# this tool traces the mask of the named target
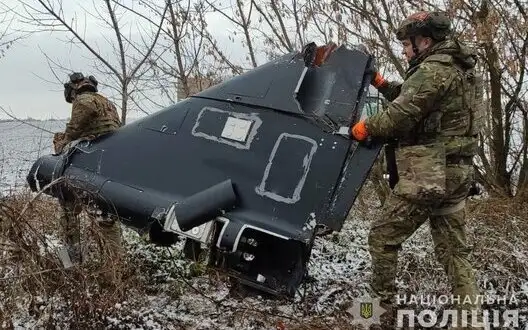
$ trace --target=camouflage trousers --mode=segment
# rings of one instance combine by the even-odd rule
[[[80,220],[79,216],[82,210],[82,206],[74,202],[66,201],[61,202],[62,209],[60,217],[60,224],[62,233],[62,237],[67,246],[71,261],[77,263],[82,262]],[[97,219],[98,228],[104,242],[105,255],[112,260],[116,260],[122,257],[123,253],[122,249],[121,230],[119,221],[111,217]]]
[[[394,303],[394,297],[397,292],[395,284],[397,269],[398,253],[403,243],[422,225],[429,219],[436,257],[442,265],[447,274],[452,289],[452,293],[455,297],[460,296],[460,303],[464,302],[464,298],[468,296],[473,304],[456,306],[460,309],[475,309],[480,311],[480,306],[477,301],[478,289],[473,269],[468,259],[470,252],[465,233],[465,208],[455,207],[462,205],[465,200],[470,187],[473,169],[466,165],[448,165],[446,171],[446,181],[447,197],[436,206],[417,204],[393,194],[390,195],[384,205],[382,217],[373,223],[368,240],[372,263],[372,288],[382,301],[389,303]]]

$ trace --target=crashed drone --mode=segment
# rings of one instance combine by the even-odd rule
[[[105,212],[118,215],[122,223],[141,232],[148,232],[155,244],[170,244],[182,239],[208,253],[208,265],[226,272],[241,283],[272,294],[293,296],[307,274],[307,267],[316,233],[320,229],[339,231],[380,150],[380,145],[363,145],[349,138],[347,129],[370,109],[376,109],[380,101],[368,94],[374,58],[357,49],[332,46],[317,47],[312,43],[299,52],[291,53],[217,85],[92,141],[82,141],[63,154],[42,156],[33,165],[27,177],[32,191],[39,191],[57,179],[62,178],[62,183],[52,185],[43,192],[58,198],[64,189],[72,190]]]

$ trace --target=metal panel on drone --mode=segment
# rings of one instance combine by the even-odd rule
[[[79,142],[68,154],[43,156],[35,162],[28,176],[28,181],[34,192],[61,175],[75,186],[91,193],[108,212],[119,214],[124,224],[146,231],[155,222],[164,222],[170,209],[181,228],[186,230],[221,216],[225,221],[218,240],[210,243],[225,251],[236,251],[243,229],[251,228],[286,239],[292,239],[308,244],[313,239],[315,224],[323,224],[336,230],[340,229],[379,151],[379,146],[366,148],[337,133],[341,126],[348,127],[358,119],[365,100],[370,79],[371,58],[360,51],[338,47],[321,67],[306,67],[300,53],[289,54],[125,126],[113,133],[92,141]],[[49,194],[60,196],[58,190],[49,190]]]

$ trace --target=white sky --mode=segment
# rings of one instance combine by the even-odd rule
[[[71,105],[64,101],[62,84],[54,77],[45,57],[44,53],[54,60],[68,67],[73,71],[82,71],[85,75],[94,74],[102,84],[104,77],[92,70],[93,60],[88,57],[92,55],[65,42],[68,35],[61,32],[41,32],[30,36],[17,42],[0,60],[0,106],[9,111],[19,118],[31,117],[36,119],[65,118],[71,114]],[[239,44],[234,44],[227,40],[226,29],[230,32],[231,28],[219,15],[210,15],[207,20],[210,29],[230,58],[237,53],[246,54]],[[104,36],[113,37],[112,31],[102,30],[96,18],[86,16],[86,23],[90,28],[86,29],[86,33],[92,44],[97,44],[103,52],[111,52],[111,46],[104,40]],[[83,8],[93,6],[91,2],[75,0],[64,0],[64,7],[65,17],[70,18],[75,14],[83,13]],[[20,11],[21,7],[18,0],[3,0],[4,4]],[[100,92],[112,98],[112,91],[100,85]],[[24,0],[29,3],[40,6],[35,0]],[[0,111],[0,120],[9,117]],[[141,116],[141,113],[130,113],[131,117]],[[67,81],[67,76],[64,72],[61,77],[63,81]],[[160,109],[152,109],[153,112]]]

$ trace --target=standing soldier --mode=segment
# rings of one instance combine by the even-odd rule
[[[449,38],[451,31],[451,20],[442,12],[418,12],[405,19],[397,30],[396,35],[403,45],[403,53],[410,64],[402,84],[387,81],[377,72],[372,83],[390,102],[387,110],[355,124],[351,129],[351,133],[356,140],[362,141],[369,137],[386,139],[397,138],[399,142],[395,152],[399,179],[384,206],[383,216],[373,223],[369,236],[369,248],[372,259],[372,288],[390,311],[394,301],[398,254],[402,244],[425,222],[429,219],[437,259],[447,273],[454,297],[460,296],[459,308],[480,310],[480,305],[477,300],[478,290],[473,270],[468,258],[470,252],[465,233],[465,201],[474,176],[472,159],[476,152],[482,117],[479,102],[481,96],[480,83],[475,74],[476,55],[456,40]]]
[[[55,153],[60,153],[69,149],[74,141],[83,140],[91,140],[118,129],[121,123],[114,104],[105,97],[97,93],[97,80],[92,76],[84,77],[82,73],[72,73],[70,77],[70,81],[64,84],[64,95],[67,102],[72,104],[71,118],[64,132],[56,133],[54,137],[54,142]],[[73,262],[81,262],[80,229],[79,215],[82,210],[81,205],[75,201],[75,197],[65,192],[66,196],[61,199],[62,210],[61,217],[61,225],[70,256]],[[121,257],[121,236],[119,220],[110,217],[105,217],[97,222],[104,237],[111,257]]]

